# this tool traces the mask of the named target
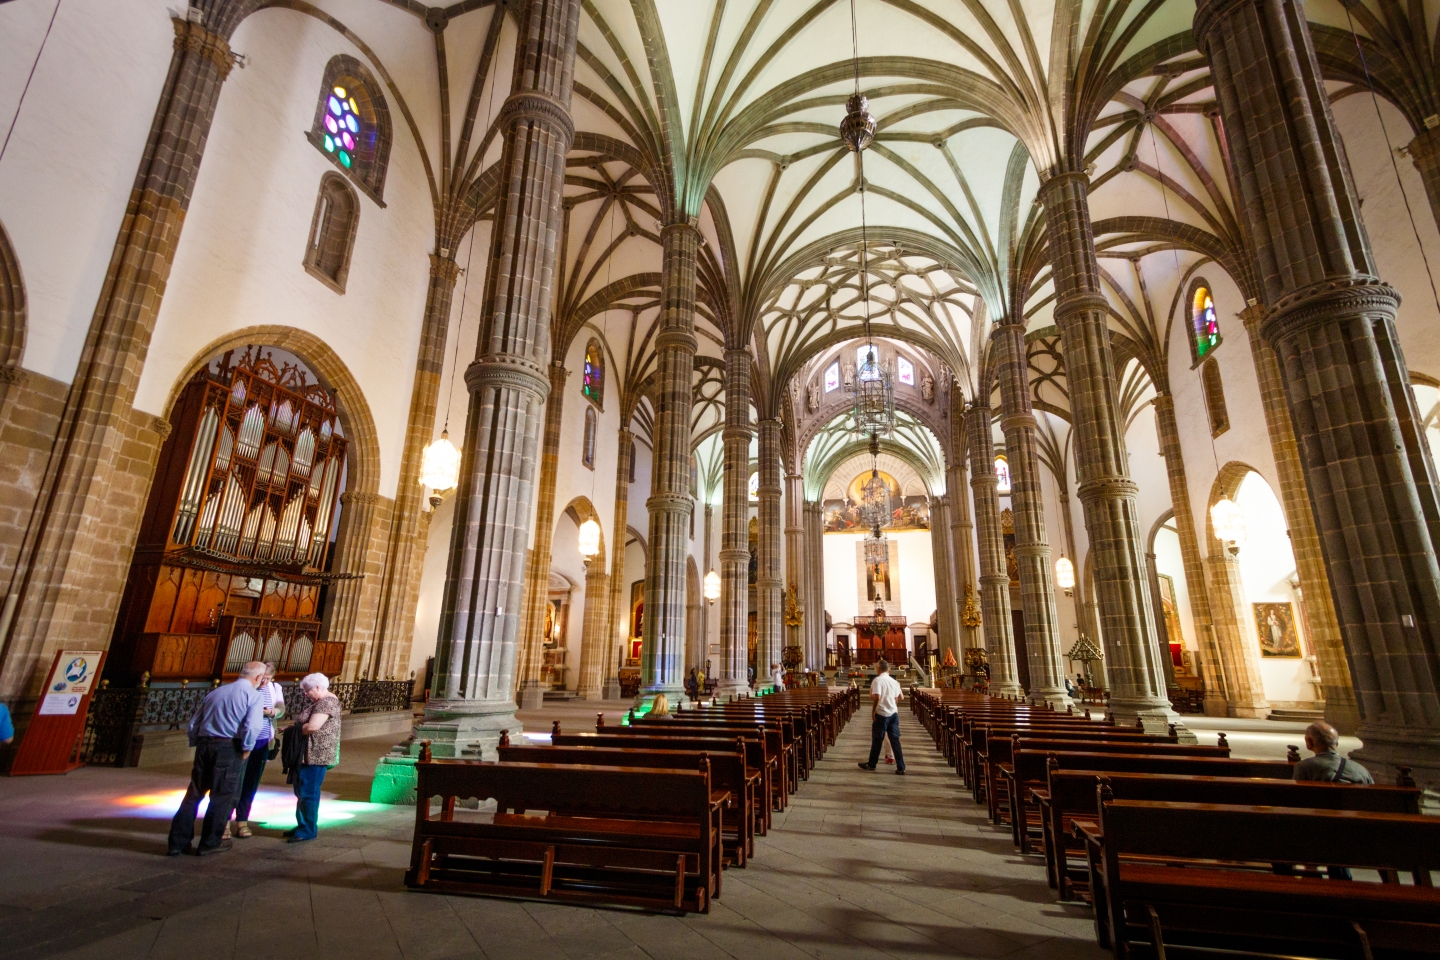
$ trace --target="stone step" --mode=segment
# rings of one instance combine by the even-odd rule
[[[1325,719],[1323,710],[1302,708],[1273,708],[1267,718],[1274,721],[1297,722],[1309,723]]]

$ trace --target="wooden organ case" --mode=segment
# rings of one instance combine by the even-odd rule
[[[231,351],[191,379],[174,406],[125,589],[110,652],[111,677],[132,683],[146,673],[156,680],[207,680],[234,676],[250,660],[274,660],[281,675],[297,676],[314,671],[334,675],[343,668],[345,643],[321,641],[321,587],[330,577],[324,572],[345,464],[346,443],[333,396],[294,365],[278,366],[252,346],[234,363]]]

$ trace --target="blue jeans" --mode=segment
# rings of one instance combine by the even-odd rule
[[[898,712],[888,717],[875,716],[872,723],[872,741],[868,764],[873,769],[877,764],[885,737],[889,738],[898,771],[906,769],[901,748],[899,726],[899,716]]]
[[[314,839],[318,833],[318,811],[321,787],[328,769],[325,765],[304,764],[299,767],[294,785],[294,791],[297,798],[296,818],[297,826],[294,835],[295,839]]]
[[[259,740],[251,752],[244,769],[239,797],[235,809],[235,820],[240,821],[249,821],[253,801],[268,761],[268,752],[270,740]]]

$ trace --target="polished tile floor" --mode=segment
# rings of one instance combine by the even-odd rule
[[[750,867],[725,873],[723,896],[708,915],[673,918],[610,910],[411,893],[401,885],[414,809],[368,805],[368,771],[388,743],[349,741],[342,765],[327,779],[321,840],[295,848],[278,840],[294,809],[278,769],[269,770],[256,814],[267,827],[226,854],[200,859],[163,857],[165,831],[187,774],[184,768],[153,770],[82,769],[64,777],[0,780],[0,957],[211,960],[430,958],[745,958],[980,957],[1101,958],[1087,909],[1055,902],[1038,860],[1021,858],[973,804],[905,708],[901,713],[909,775],[897,777],[890,766],[869,774],[855,767],[868,749],[868,721],[853,721],[758,847]]]

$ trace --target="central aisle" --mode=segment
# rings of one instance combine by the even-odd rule
[[[723,894],[708,916],[683,921],[731,955],[746,957],[935,957],[939,956],[1109,958],[1096,944],[1089,909],[1058,903],[1045,882],[1043,862],[1015,854],[1008,833],[993,828],[903,702],[901,706],[902,745],[907,759],[907,776],[896,776],[894,767],[881,764],[873,774],[855,766],[869,755],[870,727],[867,701],[781,815],[777,813],[770,836],[758,839],[756,855],[747,869],[726,871]]]

